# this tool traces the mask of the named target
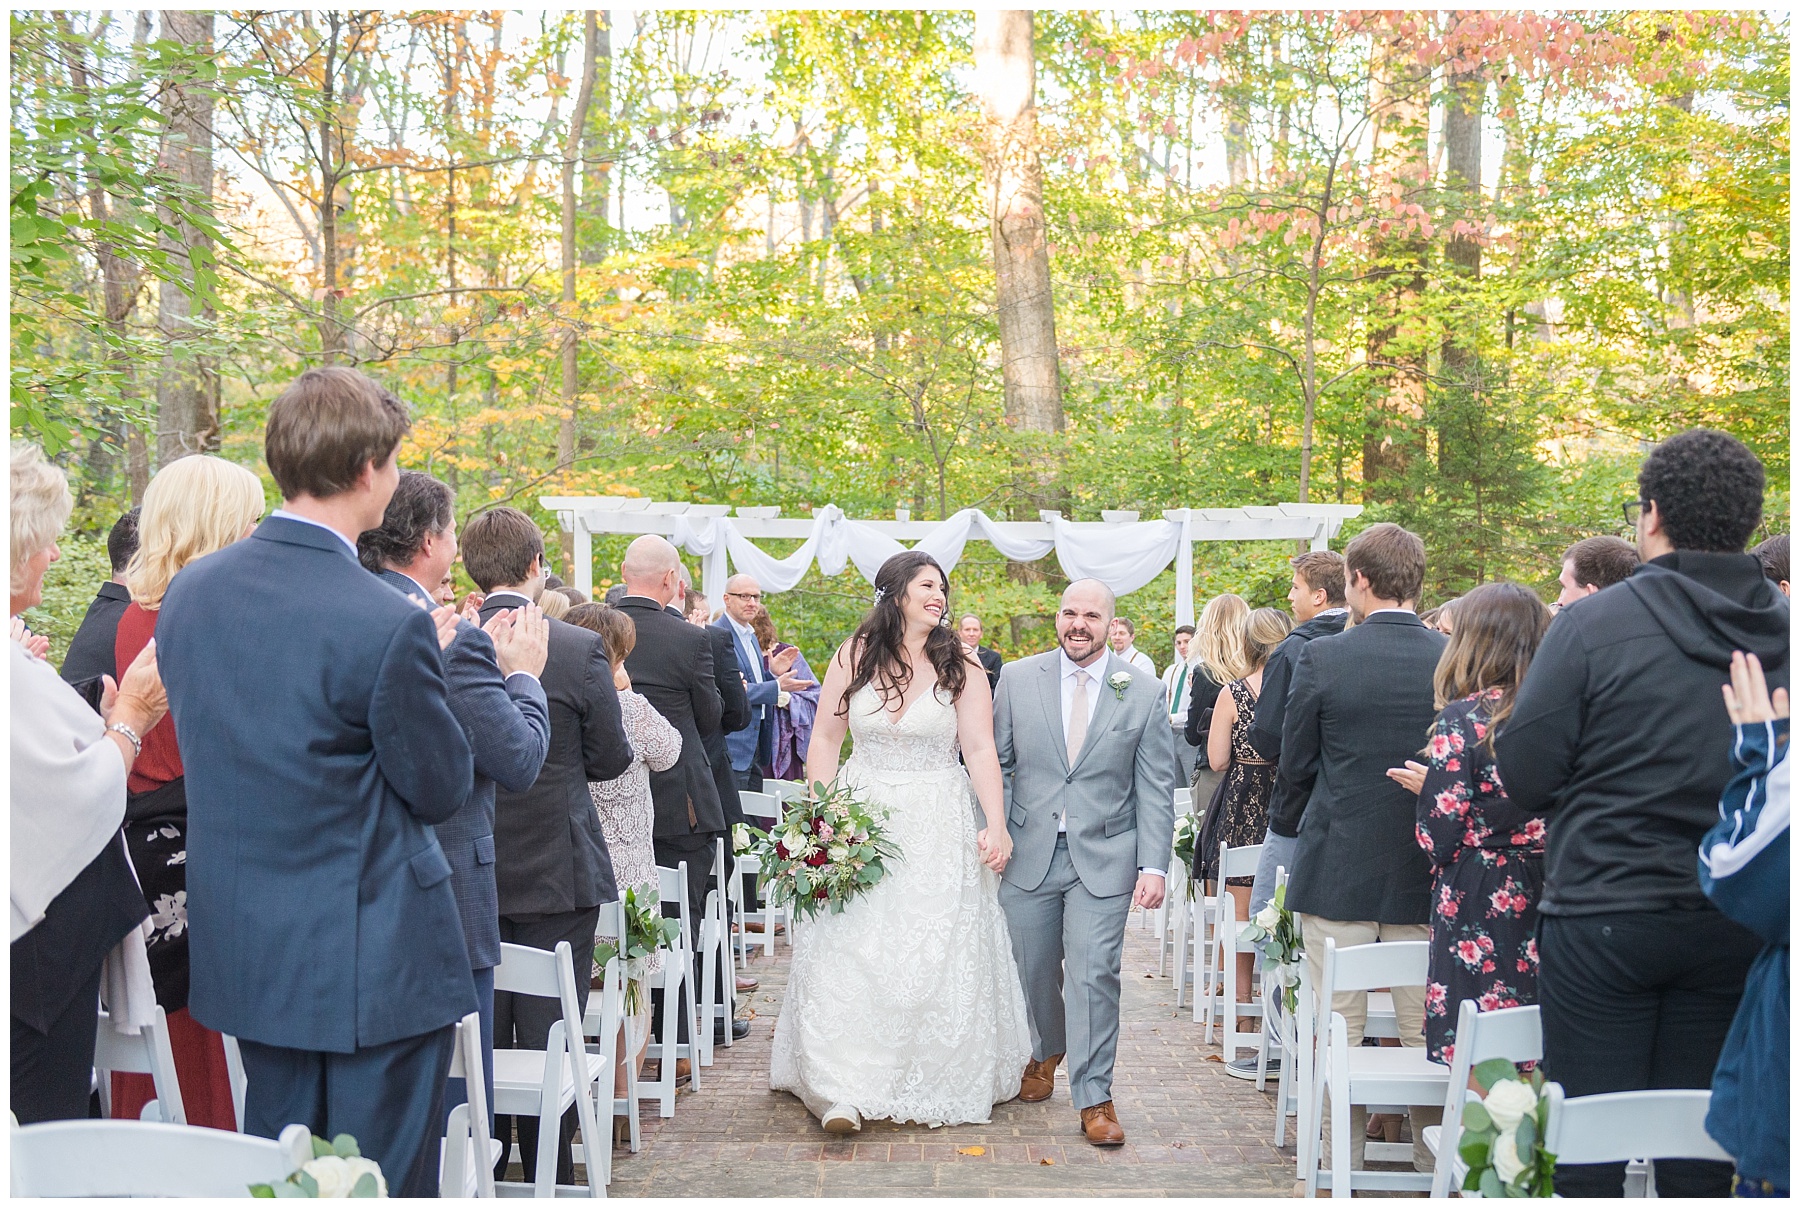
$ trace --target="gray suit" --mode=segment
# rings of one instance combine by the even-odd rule
[[[1140,869],[1166,869],[1170,855],[1177,765],[1161,681],[1109,653],[1089,667],[1098,699],[1083,747],[1072,768],[1068,759],[1061,701],[1059,650],[1005,665],[995,699],[995,736],[1003,775],[1008,826],[1015,847],[1000,890],[1031,1021],[1035,1060],[1067,1052],[1073,1099],[1078,1110],[1109,1101],[1118,1033],[1120,978],[1124,928]],[[1108,681],[1120,671],[1130,676],[1130,684],[1116,691]]]

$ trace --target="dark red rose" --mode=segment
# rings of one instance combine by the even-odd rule
[[[827,864],[827,855],[822,849],[811,854],[805,861],[807,865],[815,868]]]
[[[820,887],[814,891],[814,900],[825,900],[828,896],[828,890],[824,887]]]
[[[790,854],[784,843],[778,841],[775,846],[775,851],[779,859],[784,860],[788,859]]]

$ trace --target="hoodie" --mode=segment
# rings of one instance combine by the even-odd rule
[[[1788,685],[1788,603],[1750,555],[1678,550],[1642,565],[1631,577],[1568,607],[1553,621],[1522,685],[1511,717],[1496,739],[1499,771],[1511,799],[1525,810],[1544,813],[1549,823],[1542,915],[1553,916],[1711,908],[1698,882],[1694,852],[1718,817],[1717,802],[1732,774],[1732,729],[1721,695],[1734,649],[1758,654],[1772,688]]]

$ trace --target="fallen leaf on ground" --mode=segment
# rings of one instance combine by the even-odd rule
[[[983,1156],[987,1153],[985,1147],[981,1146],[969,1146],[957,1149],[958,1154],[969,1156]]]
[[[1040,1165],[1050,1166],[1055,1164],[1054,1160],[1046,1157],[1040,1160]]]
[[[1211,1054],[1206,1057],[1205,1060],[1211,1062],[1223,1062],[1222,1056],[1218,1054]]]

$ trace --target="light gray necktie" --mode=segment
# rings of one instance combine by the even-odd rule
[[[1071,709],[1067,725],[1067,747],[1068,761],[1071,768],[1075,765],[1085,742],[1088,726],[1087,672],[1078,668],[1074,675]]]

